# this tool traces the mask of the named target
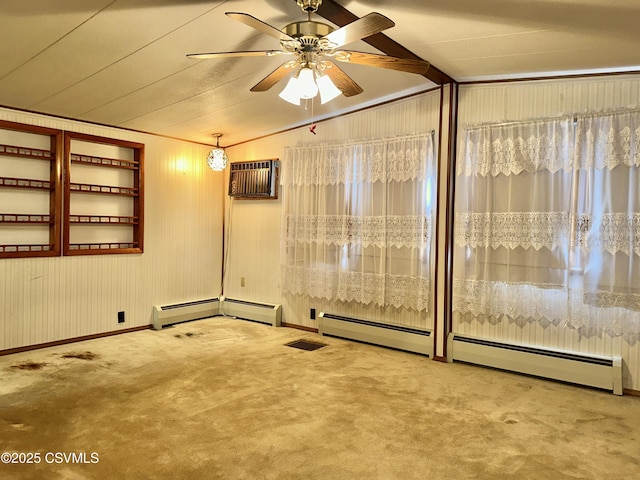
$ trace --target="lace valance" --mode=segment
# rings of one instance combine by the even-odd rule
[[[597,113],[595,114],[579,116],[577,120],[576,137],[576,164],[581,168],[612,169],[617,166],[622,165],[640,167],[640,111],[635,109],[630,111]]]
[[[433,158],[434,154],[433,135],[421,135],[381,140],[365,143],[330,145],[320,145],[313,147],[286,147],[284,156],[289,160],[283,178],[283,185],[326,185],[396,181],[425,180],[428,174],[425,158]]]
[[[568,212],[519,212],[497,213],[482,213],[462,212],[455,215],[455,241],[460,246],[491,248],[505,247],[511,249],[519,247],[526,249],[532,248],[538,250],[544,247],[552,249],[568,245],[568,240],[570,232],[570,216]]]
[[[573,157],[574,133],[574,122],[572,117],[527,122],[477,126],[466,129],[461,147],[461,154],[457,170],[457,175],[516,175],[524,171],[529,172],[544,170],[555,172],[562,170],[570,171]]]
[[[291,241],[326,244],[376,246],[381,248],[387,246],[418,248],[422,248],[430,244],[431,236],[431,222],[428,217],[416,215],[360,216],[345,215],[287,215],[286,220],[286,240]]]

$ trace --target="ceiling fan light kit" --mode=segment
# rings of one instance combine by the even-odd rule
[[[394,26],[394,22],[380,13],[374,12],[337,29],[327,24],[311,20],[311,14],[317,11],[322,2],[321,0],[297,0],[297,4],[307,15],[307,20],[290,23],[280,30],[246,13],[234,12],[225,12],[230,17],[280,41],[281,50],[273,50],[200,53],[186,55],[193,59],[285,55],[296,57],[282,64],[250,89],[253,93],[266,91],[289,75],[289,82],[279,96],[294,105],[300,105],[300,99],[312,99],[319,93],[323,104],[341,95],[350,97],[363,92],[362,88],[342,70],[333,61],[377,67],[417,74],[425,74],[429,67],[429,63],[423,60],[394,57],[382,54],[367,53],[341,49],[342,46],[378,33]]]
[[[295,105],[300,105],[301,101],[314,98],[320,93],[321,104],[324,104],[342,94],[342,93],[335,85],[327,75],[319,73],[310,67],[302,67],[297,75],[293,75],[279,96],[286,101]]]

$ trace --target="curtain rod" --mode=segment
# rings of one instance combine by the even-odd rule
[[[545,117],[521,120],[507,121],[496,123],[485,122],[478,124],[467,124],[467,130],[472,130],[487,127],[498,127],[516,125],[522,125],[551,120],[555,120],[570,119],[569,115],[564,116],[552,117]],[[634,107],[636,106],[627,108],[623,107],[598,111],[588,112],[577,114],[573,114],[572,118],[575,125],[580,118],[585,118],[617,114],[630,113],[640,113],[640,107]]]
[[[349,145],[374,144],[382,143],[399,140],[403,140],[423,138],[430,136],[435,143],[435,138],[436,130],[434,129],[428,132],[404,135],[400,135],[392,137],[376,138],[370,138],[346,140],[345,141],[335,140],[331,142],[311,143],[300,144],[292,146],[285,146],[284,148],[292,149],[301,148],[315,147],[319,146],[326,147],[342,146]]]
[[[520,120],[508,121],[497,123],[487,123],[487,122],[479,124],[467,124],[467,130],[471,130],[478,129],[485,127],[497,127],[517,125],[523,125],[535,123],[543,122],[551,120],[559,120],[568,119],[572,118],[567,116],[568,117],[548,117],[533,119]],[[574,124],[577,122],[578,118],[577,116],[573,116],[572,119]]]

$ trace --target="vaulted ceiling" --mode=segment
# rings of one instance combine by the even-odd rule
[[[397,24],[380,35],[347,45],[350,50],[420,57],[433,65],[425,76],[360,65],[340,65],[365,91],[352,97],[341,97],[324,105],[293,106],[277,97],[285,82],[265,92],[250,92],[250,88],[283,62],[279,57],[261,57],[190,60],[184,55],[196,52],[279,49],[278,41],[226,16],[225,12],[246,12],[277,28],[306,18],[294,0],[2,0],[0,7],[0,105],[213,144],[212,133],[222,133],[221,145],[230,145],[320,119],[432,88],[449,77],[457,81],[501,79],[580,73],[640,70],[640,4],[639,0],[418,0],[325,0],[313,19],[338,26],[376,10]]]

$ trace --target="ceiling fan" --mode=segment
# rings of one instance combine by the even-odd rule
[[[364,92],[361,87],[332,61],[336,61],[383,68],[417,74],[425,74],[431,64],[422,60],[400,58],[381,54],[367,53],[341,49],[342,46],[380,32],[394,26],[394,22],[380,13],[374,12],[337,29],[325,23],[310,20],[312,14],[318,10],[323,0],[297,0],[297,4],[307,15],[307,20],[290,23],[280,30],[246,13],[234,12],[225,12],[229,17],[279,40],[281,49],[277,50],[268,50],[200,53],[188,54],[187,57],[193,59],[205,59],[229,57],[292,56],[292,60],[285,62],[250,89],[253,92],[266,91],[297,69],[280,96],[286,100],[299,105],[301,99],[314,98],[320,90],[321,102],[325,103],[341,94],[348,97]]]

